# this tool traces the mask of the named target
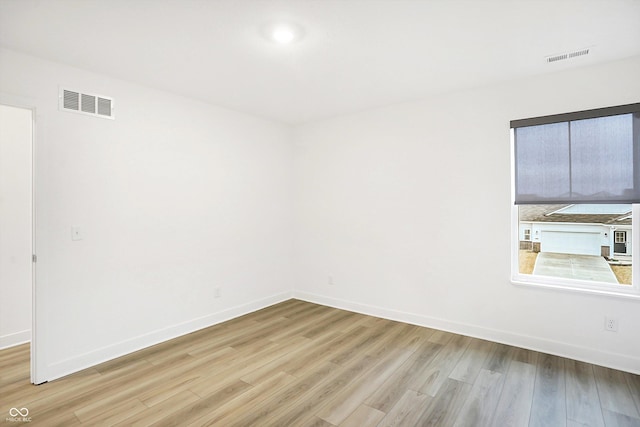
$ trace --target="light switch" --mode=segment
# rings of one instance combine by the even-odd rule
[[[72,226],[71,228],[72,240],[74,241],[83,240],[84,238],[84,233],[81,227],[77,226]]]

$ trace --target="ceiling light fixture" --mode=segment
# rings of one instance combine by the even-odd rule
[[[263,35],[272,42],[283,45],[288,45],[298,41],[302,38],[303,34],[302,28],[298,25],[291,23],[286,23],[278,22],[268,24],[263,27]]]
[[[273,40],[281,44],[288,44],[292,42],[295,38],[295,33],[291,28],[284,26],[279,26],[273,29],[272,35]]]

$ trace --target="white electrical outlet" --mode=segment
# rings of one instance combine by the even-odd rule
[[[328,276],[328,285],[334,286],[332,285],[334,285],[334,281],[333,276]]]
[[[220,287],[216,287],[215,289],[214,287],[214,298],[220,298],[221,294],[221,292]]]
[[[71,229],[71,237],[73,241],[83,240],[84,238],[84,233],[83,229],[79,226],[72,226]]]
[[[613,317],[607,317],[609,316],[605,317],[605,330],[615,332],[619,331],[618,330],[618,319]]]

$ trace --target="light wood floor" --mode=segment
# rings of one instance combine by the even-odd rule
[[[29,345],[0,350],[0,424],[23,425],[5,420],[11,407],[28,408],[33,425],[57,426],[89,425],[270,426],[528,426],[640,426],[640,376],[536,352],[449,333],[371,317],[291,299],[259,311],[126,356],[40,386],[29,385]]]

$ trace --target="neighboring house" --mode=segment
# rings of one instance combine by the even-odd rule
[[[618,256],[631,256],[632,247],[631,240],[632,209],[630,204],[576,205],[568,205],[521,205],[519,209],[519,232],[520,248],[541,252],[549,252],[603,256],[607,258],[614,258]]]

